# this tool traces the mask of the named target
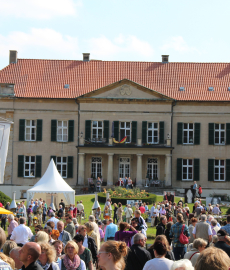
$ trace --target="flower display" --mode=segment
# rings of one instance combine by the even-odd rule
[[[104,193],[108,192],[110,194],[110,198],[120,197],[137,198],[146,198],[150,195],[145,190],[141,190],[138,188],[131,189],[127,189],[122,187],[115,187],[115,189],[114,190],[110,189],[109,188],[106,192],[106,189],[104,189]]]

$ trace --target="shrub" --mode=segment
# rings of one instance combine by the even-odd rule
[[[140,188],[127,189],[123,187],[116,187],[112,190],[113,189],[107,189],[109,190],[104,189],[104,193],[108,192],[109,193],[111,198],[115,198],[119,197],[124,198],[124,197],[131,200],[131,199],[136,198],[147,198],[149,195],[149,193],[144,190],[140,190]]]
[[[0,201],[5,207],[8,201],[9,202],[11,203],[12,199],[6,195],[2,192],[0,190]]]

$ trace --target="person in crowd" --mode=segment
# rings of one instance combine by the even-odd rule
[[[8,256],[9,256],[10,251],[14,248],[18,246],[17,245],[14,241],[7,240],[4,244],[2,248],[3,253]]]
[[[109,223],[109,220],[103,220],[102,223],[102,229],[104,233],[104,236],[106,232],[106,228]]]
[[[205,215],[201,215],[200,220],[201,221],[197,223],[193,231],[193,237],[194,239],[199,238],[201,238],[207,241],[208,243],[211,242],[212,238],[212,233],[211,226],[206,222],[207,218],[207,216]]]
[[[100,234],[95,233],[93,226],[94,225],[90,222],[87,222],[83,225],[85,225],[87,233],[87,235],[93,238],[97,246],[98,251],[100,248]]]
[[[60,200],[62,201],[58,204],[62,206],[64,212],[65,210],[65,204],[63,200],[63,199]]]
[[[140,210],[135,210],[134,213],[134,217],[138,219],[139,223],[138,224],[139,228],[144,229],[146,232],[147,230],[147,225],[145,221],[141,215],[141,214]]]
[[[64,223],[61,221],[60,220],[57,224],[57,230],[58,230],[60,234],[58,238],[58,240],[61,240],[65,245],[68,241],[72,240],[70,233],[64,230]]]
[[[194,267],[192,265],[191,261],[190,261],[187,259],[182,259],[178,261],[176,261],[174,262],[171,268],[171,270],[194,270]]]
[[[118,219],[118,224],[123,221],[122,218],[123,211],[122,204],[120,203],[118,203],[117,215]]]
[[[19,218],[20,218],[20,212],[19,211],[21,207],[20,203],[17,203],[16,213],[16,217]]]
[[[206,248],[207,244],[208,243],[204,240],[200,238],[198,238],[194,240],[192,250],[186,253],[185,252],[184,259],[187,259],[191,261],[193,266],[194,267],[199,256],[202,251]]]
[[[151,208],[150,212],[151,222],[151,227],[152,227],[156,226],[157,222],[156,223],[157,217],[159,212],[156,206],[156,203],[154,202],[152,207]]]
[[[59,266],[60,270],[86,270],[86,266],[83,260],[81,260],[78,254],[79,249],[77,244],[73,241],[68,241],[64,249],[65,254],[64,258],[59,261]]]
[[[39,242],[38,244],[40,245],[41,249],[41,254],[40,254],[38,259],[37,262],[42,268],[44,270],[59,270],[59,267],[57,263],[56,262],[56,252],[55,248],[48,243],[44,242]]]
[[[73,218],[72,220],[74,224],[75,228],[75,235],[77,233],[79,225],[77,219],[78,218]]]
[[[7,215],[5,214],[0,214],[1,224],[1,229],[2,227],[5,231],[6,228],[6,225]],[[5,206],[1,207],[4,208],[4,207]]]
[[[133,214],[133,209],[132,211],[131,205],[128,205],[126,210],[125,213],[126,217],[126,221],[129,225]]]
[[[139,232],[131,225],[125,222],[120,222],[119,227],[119,232],[118,230],[115,234],[115,240],[118,241],[124,241],[129,248],[131,245],[131,240],[132,236]],[[127,229],[131,229],[131,231],[126,231]]]
[[[106,205],[104,209],[103,215],[104,219],[107,219],[107,221],[110,217],[111,216],[109,207]]]
[[[50,217],[51,217],[51,214],[55,212],[54,211],[51,206],[49,208],[48,206],[47,216]]]
[[[57,230],[52,230],[51,236],[54,241],[57,241],[60,235],[59,231]]]
[[[49,241],[49,237],[47,233],[43,231],[39,231],[39,233],[38,231],[35,238],[35,242],[41,242],[48,243]]]
[[[51,244],[55,241],[52,237],[52,228],[50,226],[46,226],[46,228],[44,228],[44,232],[48,235],[49,239],[48,243]],[[58,230],[57,232],[59,233]]]
[[[98,251],[97,246],[93,238],[88,236],[87,234],[86,227],[87,226],[81,225],[80,225],[78,230],[79,234],[83,236],[84,238],[83,246],[89,249],[91,252],[93,260],[93,263],[96,263],[97,261],[97,253]],[[78,235],[76,235],[73,240],[76,241],[75,238]]]
[[[103,241],[104,237],[104,233],[102,229],[102,223],[100,220],[98,223],[100,237],[100,241]]]
[[[165,206],[163,204],[159,212],[160,216],[161,218],[161,216],[165,216],[166,214]]]
[[[163,216],[163,214],[160,218],[160,222],[157,227],[156,236],[164,234],[162,235],[165,235],[166,226],[167,222],[167,220],[166,216]]]
[[[37,213],[38,223],[40,226],[42,223],[42,219],[43,211],[42,204],[40,204],[37,209]]]
[[[100,206],[96,209],[95,214],[96,221],[97,219],[98,221],[101,217],[101,210]],[[108,206],[107,205],[107,207],[108,207]]]
[[[11,250],[9,254],[10,258],[12,258],[14,260],[15,264],[15,269],[21,269],[23,265],[23,264],[19,259],[19,250],[22,248],[18,247],[16,247],[12,249]]]
[[[60,259],[61,260],[63,248],[64,248],[63,242],[59,240],[57,240],[53,242],[52,245],[55,249],[56,251],[56,260],[55,258],[56,263],[59,263]]]
[[[91,193],[95,192],[95,185],[93,181],[93,179],[89,179],[89,182],[90,192],[93,192]]]
[[[15,269],[15,263],[12,258],[11,258],[3,253],[0,253],[0,269],[5,269],[3,270],[8,269]]]
[[[113,218],[113,222],[115,225],[115,221],[118,222],[117,213],[118,208],[116,203],[112,204],[114,205],[113,213],[114,211]]]
[[[43,227],[41,225],[37,225],[36,227],[35,225],[35,235],[34,235],[30,238],[30,242],[35,242],[36,235],[39,231],[43,231]]]
[[[32,216],[33,212],[32,209],[32,205],[28,205],[30,206],[27,208],[27,214],[28,224],[27,222],[28,226],[29,227],[30,227],[32,223]]]
[[[149,203],[147,202],[146,204],[144,201],[144,206],[147,214],[148,211],[149,213],[149,206],[148,208]]]
[[[126,260],[126,270],[136,270],[143,269],[144,266],[147,261],[151,259],[151,255],[149,251],[148,251],[143,247],[145,247],[146,239],[145,235],[141,233],[138,233],[134,235],[134,243],[131,247]]]
[[[201,185],[199,185],[198,192],[198,193],[201,199],[202,192],[202,188]]]
[[[38,204],[39,206],[42,205],[43,201],[41,197],[38,201]]]
[[[107,242],[106,242],[102,245],[98,254],[98,264],[105,270],[111,270],[115,269],[124,270],[125,266],[125,262],[124,259],[127,255],[128,251],[127,247],[125,243],[120,241],[109,241]]]
[[[71,236],[72,239],[75,235],[75,226],[72,220],[72,216],[71,214],[67,214],[65,217],[66,224],[67,224],[65,228],[65,230],[67,233],[68,231]]]
[[[119,178],[119,179],[115,185],[118,186],[124,187],[122,186],[124,186],[124,182],[123,182],[122,178]]]
[[[127,185],[128,189],[132,189],[133,187],[132,179],[129,177],[128,180],[128,187]]]
[[[167,250],[165,257],[166,258],[173,261],[175,260],[173,252],[172,252],[168,241],[167,240],[166,236],[164,235],[160,235],[156,237],[155,242],[161,242],[166,246]],[[154,244],[152,245],[148,248],[149,253],[150,252],[152,260],[154,257],[155,259],[154,248]]]
[[[221,212],[220,207],[219,209],[219,204],[215,204],[217,205],[213,208],[212,213],[215,215],[219,215]]]
[[[68,211],[68,214],[72,216],[73,219],[73,211],[74,207],[73,206],[75,205],[70,204]]]
[[[193,217],[193,218],[190,219],[190,223],[191,223],[188,228],[190,236],[189,241],[189,243],[193,243],[194,239],[193,234],[192,233],[198,221],[197,219]]]
[[[11,236],[14,229],[15,228],[19,225],[18,224],[14,219],[14,215],[13,214],[9,214],[7,218],[8,220],[9,225],[8,228],[8,235],[7,239],[9,240]]]
[[[184,228],[184,234],[188,237],[190,236],[187,225],[183,224],[184,222],[182,214],[177,214],[177,223],[172,226],[170,232],[170,238],[173,238],[173,244],[174,242],[173,250],[176,261],[177,260],[183,259],[185,251],[185,245],[181,243],[180,242],[179,240],[181,231],[182,229],[182,225]]]
[[[197,186],[197,184],[195,180],[193,186],[192,190],[193,194],[193,198],[197,197],[196,196]]]
[[[170,233],[171,228],[173,224],[173,222],[171,221],[167,223],[166,226],[165,235],[168,241],[169,245],[171,245],[172,241],[172,240],[169,235]]]
[[[217,225],[217,220],[213,219],[211,221],[211,225],[212,235],[217,235],[217,233],[220,229]]]
[[[34,216],[37,216],[38,202],[39,201],[35,201],[35,204],[32,209],[33,211]]]
[[[33,235],[33,234],[30,228],[26,226],[26,218],[22,217],[19,219],[20,225],[15,228],[14,229],[10,238],[10,240],[12,240],[16,242],[18,246],[22,246],[30,240],[27,239],[30,239]]]
[[[207,217],[207,221],[206,221],[210,226],[211,224],[211,220],[215,218],[211,215],[208,215]],[[219,223],[220,222],[217,222],[217,225],[220,229],[221,227]]]
[[[31,242],[27,242],[19,251],[19,260],[23,263],[22,270],[43,270],[43,268],[36,262],[39,257],[41,253],[41,248],[39,244],[37,243]]]
[[[64,215],[64,211],[61,204],[60,203],[59,208],[57,215],[59,219],[63,218]]]
[[[227,218],[227,224],[226,225],[221,227],[221,229],[225,230],[230,236],[230,215],[228,215]]]
[[[230,241],[227,238],[228,234],[225,230],[221,229],[220,229],[217,234],[218,238],[218,240],[216,244],[215,245],[216,248],[219,248],[226,252],[230,258],[230,248],[229,244],[226,244]]]
[[[117,226],[113,223],[113,219],[111,218],[108,220],[109,224],[108,226],[107,224],[104,240],[106,241],[110,240],[114,240],[115,238],[115,234],[117,231]]]
[[[127,190],[128,180],[128,179],[126,175],[123,182],[124,182],[124,186]]]
[[[144,205],[142,203],[140,207],[139,206],[139,210],[140,210],[142,214],[145,213],[146,210],[145,209]]]
[[[195,270],[202,270],[206,269],[211,270],[229,270],[230,260],[229,256],[222,250],[218,248],[213,247],[209,247],[203,251],[202,252],[198,258],[196,263],[195,266]]]
[[[131,221],[132,228],[133,227],[139,232],[137,233],[141,233],[145,235],[146,239],[147,239],[146,231],[143,229],[139,228],[138,224],[138,220],[137,218],[133,218]],[[134,244],[134,240],[135,234],[131,239],[131,246]],[[130,228],[129,231],[132,231]]]
[[[46,225],[51,227],[53,231],[55,227],[55,223],[52,221],[50,221],[46,223]],[[45,227],[44,226],[44,228],[45,228]]]
[[[153,247],[155,258],[151,260],[147,261],[143,269],[144,270],[170,270],[171,266],[173,265],[173,261],[166,258],[165,257],[165,256],[167,252],[167,246],[161,242],[159,241],[155,241],[155,244],[154,242]]]
[[[91,252],[87,247],[86,249],[83,245],[84,240],[84,236],[79,234],[78,233],[74,239],[74,240],[77,244],[79,249],[78,254],[83,261],[85,262],[86,268],[88,270],[93,270],[93,261]]]
[[[97,223],[95,221],[95,217],[92,215],[90,215],[89,218],[89,222],[91,222],[93,227],[94,232],[99,235],[99,229]]]
[[[57,224],[59,221],[59,219],[55,218],[55,213],[52,212],[50,215],[50,219],[48,219],[45,226],[45,228],[47,224],[48,226],[48,222],[52,221],[52,223],[53,221],[55,225],[54,229],[57,229]]]
[[[5,207],[6,210],[10,210],[10,202],[7,202],[6,206]]]

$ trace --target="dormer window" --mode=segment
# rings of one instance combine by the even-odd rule
[[[185,91],[185,88],[183,87],[179,87],[179,91]]]
[[[208,91],[214,91],[214,87],[210,87],[209,86]]]

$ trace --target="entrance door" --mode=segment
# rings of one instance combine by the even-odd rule
[[[158,180],[158,162],[157,158],[148,158],[147,173],[149,179]]]
[[[125,176],[128,177],[130,177],[130,158],[126,158],[127,157],[123,158],[120,158],[119,161],[119,178],[125,178]]]

